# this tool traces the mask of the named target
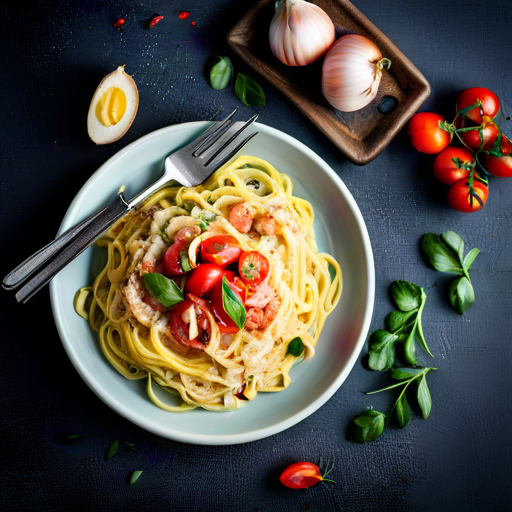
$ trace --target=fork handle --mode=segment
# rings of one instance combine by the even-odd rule
[[[47,265],[41,270],[36,273],[16,294],[16,299],[20,302],[24,303],[36,293],[44,286],[59,272],[74,259],[84,251],[109,227],[117,220],[130,210],[121,193],[112,205],[97,213],[92,220],[86,219],[89,223],[79,231],[79,234],[69,241],[62,251]],[[28,270],[30,270],[30,261],[23,262]],[[40,251],[33,256],[40,255]]]

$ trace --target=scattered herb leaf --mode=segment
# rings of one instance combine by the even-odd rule
[[[226,88],[230,80],[233,73],[233,66],[230,59],[228,57],[224,57],[220,55],[215,55],[209,59],[206,66],[206,71],[211,87],[216,90],[222,90]]]
[[[369,409],[360,416],[354,420],[352,427],[352,439],[359,443],[366,443],[371,442],[378,438],[384,431],[386,420],[386,416],[381,412],[371,409]]]
[[[394,409],[396,420],[397,418],[397,423],[399,428],[404,428],[408,424],[410,417],[410,412],[409,405],[406,394],[403,390],[401,394],[395,405]]]
[[[392,283],[391,288],[391,293],[394,300],[399,309],[403,312],[408,312],[420,307],[422,298],[421,287],[407,281],[399,280]]]
[[[118,440],[115,440],[109,448],[105,457],[105,458],[107,461],[114,457],[118,451],[119,447],[119,443]]]
[[[417,397],[420,408],[424,419],[427,419],[430,413],[432,405],[430,392],[427,384],[426,377],[426,373],[422,375],[422,376],[418,384]]]
[[[449,296],[450,302],[455,311],[462,315],[473,303],[475,299],[474,290],[469,280],[464,276],[452,280],[449,290]]]
[[[181,251],[180,254],[180,260],[181,266],[184,272],[189,272],[191,269],[190,261],[189,260],[188,253],[185,251]]]
[[[158,300],[164,307],[171,307],[184,300],[183,294],[175,282],[158,273],[148,273],[143,275],[143,280],[146,287],[152,296]]]
[[[77,442],[82,439],[85,435],[77,434],[70,434],[61,437],[61,443],[67,445],[73,444]]]
[[[304,351],[304,345],[301,338],[299,337],[294,337],[296,338],[292,339],[288,345],[286,355],[290,354],[294,357],[300,357]]]
[[[259,107],[263,107],[266,102],[265,94],[262,88],[250,77],[242,73],[238,73],[235,84],[235,91],[236,95],[245,105],[250,107],[254,106]]]
[[[134,470],[129,481],[130,485],[134,484],[139,478],[143,472],[143,470],[136,470],[135,472]]]
[[[372,370],[381,371],[388,370],[393,366],[395,359],[395,346],[399,339],[399,338],[396,334],[392,334],[384,330],[380,329],[372,334],[369,341],[370,346],[369,357],[369,366]]]

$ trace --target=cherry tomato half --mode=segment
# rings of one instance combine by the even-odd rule
[[[201,231],[197,225],[180,229],[175,236],[174,242],[166,251],[163,258],[164,275],[173,276],[181,275],[186,273],[183,269],[181,263],[181,252],[186,251],[194,238],[199,235]]]
[[[284,470],[280,477],[281,483],[287,487],[294,489],[300,489],[312,487],[323,480],[319,467],[313,463],[305,462],[298,462],[291,465]]]
[[[242,252],[239,261],[239,275],[243,281],[252,285],[256,285],[262,282],[267,277],[269,270],[269,262],[267,258],[259,252],[252,251],[250,252]]]
[[[409,123],[408,132],[411,144],[419,151],[428,154],[435,154],[440,152],[448,146],[451,140],[450,134],[441,128],[439,124],[444,121],[443,116],[433,113],[423,112],[414,115]]]
[[[480,210],[485,204],[487,200],[489,191],[487,186],[476,179],[474,180],[471,195],[470,192],[468,180],[465,178],[454,183],[450,188],[448,194],[448,201],[451,207],[462,212],[468,213]]]
[[[191,274],[185,285],[185,290],[198,297],[201,297],[210,291],[216,283],[220,281],[224,273],[223,269],[220,266],[213,263],[203,263],[194,269]]]
[[[499,133],[498,126],[488,117],[484,116],[484,120],[482,124],[475,127],[476,129],[464,132],[460,132],[460,135],[465,144],[470,148],[474,150],[482,150],[486,151],[491,149],[496,141]],[[461,127],[467,126],[470,124],[464,120],[460,123]]]
[[[500,103],[498,97],[491,91],[485,88],[475,87],[461,91],[457,97],[456,108],[457,112],[476,103],[480,100],[481,102],[484,116],[488,116],[492,120],[497,114],[500,107]],[[482,123],[481,109],[478,106],[466,112],[465,116],[477,124]]]
[[[211,302],[211,309],[217,321],[219,328],[222,333],[235,333],[239,331],[238,327],[224,309],[222,294],[222,279],[214,286],[209,295]],[[226,278],[227,284],[231,289],[240,299],[244,304],[245,300],[245,286],[238,276],[233,273],[235,272],[227,271],[223,274]]]
[[[206,313],[208,309],[205,301],[199,300],[192,300],[189,298],[179,303],[172,308],[169,315],[169,321],[168,325],[173,336],[177,342],[184,346],[204,350],[211,336],[211,328]],[[191,341],[189,338],[189,324],[185,322],[184,315],[193,305],[195,308],[199,335]]]
[[[474,166],[474,162],[473,153],[466,149],[450,146],[441,152],[436,158],[433,165],[433,173],[436,178],[443,183],[450,185],[463,178],[468,178],[469,174],[469,168]]]
[[[242,251],[240,246],[234,237],[227,235],[219,235],[208,238],[201,243],[201,255],[202,261],[206,262],[215,263],[221,266],[225,266],[237,261]]]
[[[482,162],[484,169],[491,174],[498,177],[512,177],[512,142],[502,133],[501,150],[503,156],[499,157],[490,155],[484,155]]]
[[[241,233],[247,233],[252,229],[253,219],[249,210],[244,203],[239,203],[234,206],[230,212],[228,219],[231,224]]]

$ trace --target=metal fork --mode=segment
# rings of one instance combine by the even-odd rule
[[[231,121],[236,109],[222,121],[213,124],[197,138],[181,149],[165,159],[164,173],[157,181],[127,202],[121,189],[113,204],[102,209],[72,228],[32,255],[4,278],[2,285],[5,289],[11,290],[16,288],[37,272],[30,280],[17,291],[16,299],[20,302],[24,303],[48,283],[62,269],[91,245],[105,231],[115,222],[149,196],[170,182],[175,181],[187,187],[197,186],[204,181],[216,170],[238,153],[258,132],[254,132],[245,138],[242,142],[238,142],[239,135],[257,119],[258,113],[244,123]]]

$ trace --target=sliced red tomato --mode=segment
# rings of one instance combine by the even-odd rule
[[[182,345],[202,350],[205,349],[211,337],[211,327],[206,312],[208,309],[206,302],[200,299],[194,300],[189,298],[179,303],[172,308],[169,315],[169,327],[172,334],[176,341]],[[191,340],[189,337],[189,327],[190,321],[187,322],[188,311],[191,307],[195,308],[198,330],[199,333],[197,337]]]
[[[284,470],[280,477],[281,483],[287,487],[294,489],[302,489],[311,487],[323,480],[322,475],[318,466],[309,462],[298,462],[291,465]]]
[[[466,149],[450,146],[441,152],[436,158],[433,165],[433,173],[436,178],[443,183],[450,185],[463,178],[468,178],[470,168],[474,166],[474,162],[473,153]]]
[[[482,110],[484,116],[487,116],[492,119],[497,115],[500,107],[500,103],[498,97],[493,92],[485,88],[475,87],[464,90],[460,92],[457,98],[456,107],[457,112],[478,102],[479,100],[481,103],[481,108],[476,107],[468,111],[465,116],[477,124],[482,123]]]
[[[214,286],[209,295],[211,302],[211,309],[217,321],[219,328],[222,333],[237,333],[239,330],[235,323],[224,309],[222,291],[222,279]],[[235,273],[227,270],[224,274],[228,285],[231,289],[240,299],[244,304],[245,300],[245,285]]]
[[[251,230],[253,222],[252,216],[247,206],[243,203],[239,203],[234,206],[230,212],[228,220],[240,233],[247,233]]]
[[[254,285],[261,283],[267,276],[269,271],[269,262],[267,258],[259,252],[252,251],[250,252],[242,252],[242,253],[239,259],[239,275],[244,282]]]
[[[481,161],[485,170],[491,174],[498,177],[512,177],[512,143],[506,136],[502,134],[501,149],[503,156],[499,157],[491,155],[485,155]]]
[[[220,266],[213,263],[203,263],[194,269],[191,274],[185,285],[185,290],[198,297],[201,297],[210,291],[216,283],[220,281],[225,271]]]
[[[173,243],[164,254],[163,261],[164,274],[168,276],[175,276],[184,274],[187,272],[182,268],[181,259],[181,253],[188,250],[188,248],[193,239],[200,234],[201,230],[198,226],[192,226],[190,227],[186,227],[179,230],[176,235]]]
[[[240,246],[234,237],[227,235],[219,235],[208,238],[201,243],[201,257],[202,261],[207,262],[214,263],[221,266],[225,266],[237,261],[242,251]]]
[[[451,207],[462,212],[468,213],[480,210],[485,204],[489,195],[488,187],[483,183],[475,179],[470,191],[469,182],[467,179],[461,179],[453,184],[450,188],[448,194],[448,201]]]
[[[476,125],[475,129],[459,133],[464,143],[470,148],[476,151],[478,150],[482,150],[486,151],[491,149],[496,141],[499,133],[498,126],[488,117],[484,116],[484,122],[480,125]],[[468,121],[463,120],[458,124],[462,127],[470,127]]]
[[[441,128],[440,123],[444,122],[443,116],[435,113],[422,112],[414,115],[409,122],[408,133],[411,144],[419,151],[428,154],[435,154],[440,152],[448,146],[451,140],[450,134]]]

